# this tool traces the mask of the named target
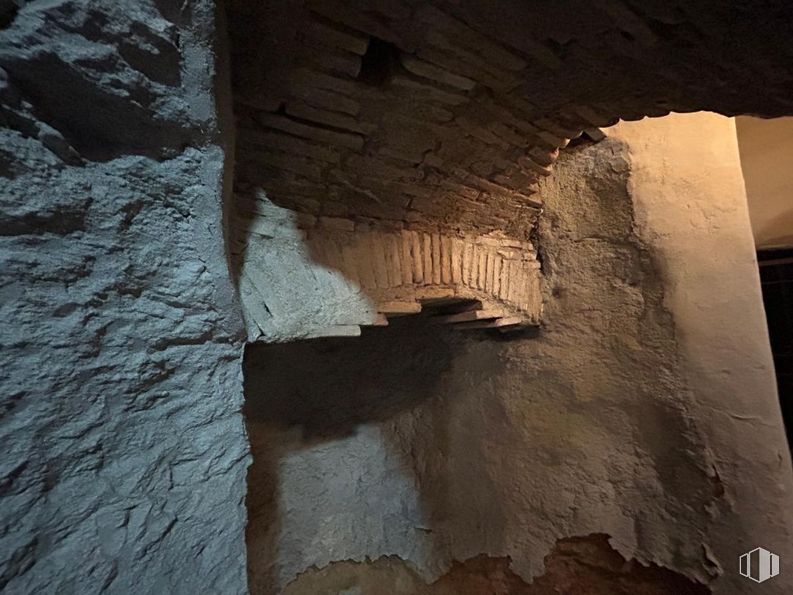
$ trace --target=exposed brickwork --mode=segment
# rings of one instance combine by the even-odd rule
[[[793,21],[793,10],[783,2],[753,3],[751,10],[714,1],[682,2],[623,0],[529,4],[516,0],[494,4],[477,0],[446,2],[324,0],[253,3],[236,0],[230,7],[236,101],[239,129],[237,191],[245,193],[262,186],[277,203],[301,211],[331,216],[364,216],[392,220],[432,220],[453,228],[503,229],[515,237],[526,237],[538,213],[537,179],[548,173],[561,148],[585,129],[649,115],[708,109],[730,114],[740,112],[793,113],[793,101],[784,90],[793,84],[793,50],[787,40]],[[763,55],[760,69],[754,55]]]
[[[530,244],[486,236],[454,236],[436,233],[431,234],[404,230],[400,232],[361,231],[345,232],[321,229],[309,234],[308,242],[320,263],[340,271],[382,302],[433,299],[449,296],[495,300],[536,320],[540,304],[538,272],[539,267]]]
[[[473,301],[469,310],[455,313],[439,320],[472,328],[508,328],[538,324],[541,310],[540,273],[535,251],[531,243],[492,235],[433,233],[408,229],[384,229],[371,223],[346,219],[303,215],[297,223],[299,240],[309,253],[304,265],[307,270],[319,266],[338,274],[375,304],[375,311],[384,316],[372,318],[362,311],[360,320],[347,320],[343,327],[354,325],[383,324],[388,316],[421,312],[423,304],[435,305]],[[251,202],[241,204],[253,208],[236,220],[237,237],[247,237],[236,248],[238,255],[267,253],[282,221],[261,203]],[[241,280],[242,294],[248,316],[262,329],[266,328],[265,320],[271,316],[260,305],[272,300],[269,275],[248,258]],[[335,329],[326,329],[320,334],[347,334],[350,330],[334,325]],[[322,281],[315,282],[317,292],[323,292]]]
[[[505,89],[521,81],[515,72],[525,68],[526,61],[429,6],[419,10],[411,22],[427,39],[407,41],[401,32],[412,11],[383,9],[402,24],[377,25],[388,15],[375,15],[332,4],[316,3],[309,10],[287,2],[262,18],[242,12],[233,14],[245,22],[246,32],[239,30],[236,60],[236,109],[239,125],[237,192],[244,193],[263,186],[278,204],[317,215],[370,217],[403,221],[433,221],[451,227],[505,230],[517,237],[526,237],[535,222],[541,204],[536,195],[538,176],[547,174],[567,136],[577,136],[588,122],[573,128],[544,117],[533,123],[524,106],[500,96]],[[357,79],[368,47],[383,40],[394,44],[393,55],[377,67],[385,70],[383,82],[376,85]],[[255,40],[261,60],[251,60],[249,43]],[[459,36],[471,49],[448,41]],[[268,44],[285,44],[287,54]]]
[[[479,237],[495,232],[525,242],[530,238],[542,209],[539,183],[571,140],[585,134],[596,141],[603,137],[599,129],[619,121],[703,108],[729,113],[758,111],[771,115],[793,112],[793,102],[783,90],[793,83],[793,50],[787,42],[793,10],[779,2],[765,2],[750,11],[716,2],[640,2],[636,0],[578,1],[531,6],[519,0],[504,0],[495,11],[492,3],[475,0],[419,2],[408,0],[319,0],[252,3],[232,0],[229,7],[235,108],[238,130],[235,192],[244,210],[264,189],[268,200],[295,212],[321,218],[346,220],[359,234],[361,221],[373,229],[409,228],[427,238]],[[319,250],[318,259],[343,272],[382,302],[376,268],[361,275]],[[400,243],[400,233],[357,237],[356,245]],[[534,321],[540,309],[520,300],[510,302]],[[762,69],[751,57],[762,54]]]

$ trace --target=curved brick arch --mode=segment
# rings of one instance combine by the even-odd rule
[[[543,209],[539,180],[550,174],[561,150],[578,137],[601,138],[600,129],[618,122],[677,111],[713,110],[728,114],[752,112],[771,116],[793,112],[793,102],[785,91],[793,82],[793,49],[787,41],[793,9],[780,2],[754,3],[750,10],[709,1],[693,3],[622,0],[529,4],[514,0],[494,4],[477,0],[426,3],[403,0],[322,0],[252,3],[239,0],[229,6],[237,138],[235,192],[240,210],[249,212],[236,224],[239,267],[263,248],[253,229],[259,224],[249,216],[260,197],[301,216],[345,220],[352,230],[371,229],[386,238],[390,229],[432,237],[481,237],[496,233],[509,240],[527,242]],[[335,266],[375,303],[393,301],[339,263]],[[252,301],[261,301],[261,275],[240,278]],[[536,323],[540,312],[539,298],[517,315]],[[495,297],[511,316],[514,307]],[[321,265],[325,256],[319,252],[312,256]],[[258,302],[247,309],[262,311]],[[523,255],[533,261],[533,250]]]
[[[249,327],[262,330],[267,336],[270,319],[287,314],[278,310],[279,294],[289,294],[294,275],[310,280],[301,284],[331,300],[344,299],[343,294],[362,294],[370,306],[353,309],[313,327],[306,324],[308,336],[360,334],[360,326],[387,325],[389,317],[418,313],[429,307],[436,315],[433,320],[457,325],[463,329],[496,328],[511,331],[539,324],[542,305],[539,264],[534,247],[530,243],[493,235],[433,233],[400,229],[379,229],[342,219],[302,217],[292,232],[291,245],[278,224],[273,225],[273,212],[246,212],[246,254],[240,281]],[[268,274],[269,264],[256,257],[280,251],[305,254],[302,258],[291,258],[289,276]]]
[[[533,226],[541,203],[537,195],[537,180],[548,173],[561,148],[587,128],[674,111],[715,110],[723,113],[756,112],[771,115],[793,113],[793,102],[784,91],[793,81],[788,65],[793,59],[793,51],[787,41],[793,10],[780,1],[757,4],[747,10],[717,2],[637,2],[630,0],[528,4],[512,0],[498,4],[468,0],[451,5],[388,1],[321,0],[254,5],[239,1],[230,8],[236,104],[239,123],[237,191],[263,185],[277,203],[304,212],[332,216],[360,216],[403,221],[430,221],[447,227],[503,229],[519,238]],[[763,55],[764,68],[757,68],[756,55]]]
[[[537,256],[531,244],[501,237],[419,232],[406,230],[392,231],[330,231],[321,229],[309,231],[308,241],[321,264],[339,270],[375,299],[379,312],[386,315],[415,313],[421,311],[422,304],[448,301],[475,300],[486,305],[478,312],[489,312],[477,316],[471,320],[508,319],[516,324],[538,323],[541,304]],[[445,320],[468,322],[465,314]]]

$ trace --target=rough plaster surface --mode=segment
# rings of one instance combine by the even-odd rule
[[[260,216],[256,226],[252,225],[234,235],[240,244],[233,255],[235,267],[239,272],[239,287],[249,340],[287,341],[327,332],[338,327],[374,322],[377,312],[375,302],[362,292],[361,288],[332,267],[323,266],[306,240],[306,234],[296,212],[275,205],[262,193],[256,203]],[[301,292],[300,299],[295,300],[295,289]]]
[[[243,493],[248,457],[241,417],[240,319],[226,265],[221,230],[224,150],[213,100],[213,3],[202,0],[185,4],[138,0],[120,3],[93,1],[31,1],[3,12],[0,34],[0,250],[2,271],[0,317],[2,399],[0,481],[0,591],[7,593],[245,593]]]
[[[546,572],[529,584],[511,570],[509,557],[476,556],[463,562],[454,562],[448,572],[429,584],[397,557],[380,558],[370,563],[342,562],[333,564],[321,569],[313,569],[286,588],[285,595],[435,595],[553,595],[578,593],[584,595],[706,595],[710,592],[708,588],[671,571],[626,560],[610,547],[607,535],[596,534],[560,540],[545,559]],[[366,572],[359,571],[362,564],[366,564]]]
[[[736,553],[760,543],[790,558],[790,466],[779,431],[741,193],[735,190],[734,143],[723,123],[694,116],[689,131],[639,124],[619,128],[631,152],[616,139],[565,157],[562,170],[544,189],[548,207],[542,242],[548,285],[548,324],[541,339],[496,342],[407,327],[400,342],[378,328],[354,375],[330,366],[336,384],[323,395],[310,383],[285,396],[303,402],[315,425],[305,430],[264,403],[256,414],[257,384],[249,384],[251,438],[257,457],[251,476],[249,541],[254,592],[275,592],[312,566],[391,555],[410,563],[424,582],[440,576],[458,561],[484,555],[506,559],[522,581],[544,573],[545,557],[567,535],[605,534],[621,555],[687,575],[727,594],[746,588],[734,574]],[[220,226],[223,150],[211,88],[213,14],[208,0],[178,4],[156,0],[118,3],[37,0],[0,4],[0,137],[2,282],[3,402],[0,435],[7,452],[0,463],[0,588],[10,593],[244,592],[242,495],[247,454],[240,417],[239,320],[223,254]],[[407,353],[433,375],[432,392],[384,393],[376,374]],[[361,387],[339,417],[332,398],[345,395],[345,384]],[[400,369],[387,386],[419,382],[413,365]],[[784,574],[764,588],[769,593],[788,593],[791,579]],[[709,167],[725,165],[720,183],[704,177],[700,153]],[[267,374],[268,356],[251,350],[250,366]],[[293,359],[280,366],[305,371],[306,359]],[[645,129],[654,143],[635,138]]]
[[[715,516],[708,530],[715,556],[725,561],[725,568],[741,553],[762,544],[784,559],[793,559],[793,482],[790,459],[778,401],[752,237],[733,121],[705,113],[619,125],[613,133],[629,144],[632,167],[630,191],[635,204],[637,229],[658,259],[665,288],[665,305],[673,315],[679,349],[679,362],[690,396],[687,404],[692,419],[696,420],[713,459],[732,514]],[[727,572],[718,589],[728,594],[747,588],[733,572]],[[790,592],[793,582],[790,574],[762,587],[769,592]],[[659,160],[659,145],[664,149],[664,158]]]
[[[509,557],[511,570],[526,581],[545,573],[545,557],[562,538],[602,533],[624,558],[673,570],[719,593],[740,593],[749,587],[736,571],[738,553],[762,544],[785,558],[791,556],[791,472],[776,401],[732,123],[715,116],[701,114],[618,126],[606,142],[572,151],[542,190],[546,206],[539,238],[546,279],[545,326],[539,338],[504,341],[465,337],[405,323],[404,328],[373,329],[351,342],[318,342],[305,347],[253,346],[248,351],[246,394],[254,462],[250,475],[248,544],[252,593],[276,592],[290,583],[295,592],[323,592],[331,575],[306,570],[335,563],[396,556],[428,582],[446,573],[454,562],[481,556]],[[355,565],[344,592],[357,592],[374,565]],[[784,573],[763,587],[767,593],[789,593],[792,581]],[[411,373],[411,361],[434,368],[429,385]],[[416,399],[402,399],[401,385],[423,387]],[[276,369],[282,381],[266,382]]]

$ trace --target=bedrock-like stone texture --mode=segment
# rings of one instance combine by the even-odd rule
[[[243,494],[248,453],[241,417],[241,322],[225,260],[221,230],[224,151],[213,94],[215,21],[212,1],[182,3],[140,0],[126,2],[33,0],[16,9],[4,1],[0,24],[0,356],[1,407],[0,412],[0,591],[11,594],[56,593],[245,593]]]
[[[733,122],[711,114],[691,114],[619,125],[603,143],[571,149],[541,190],[545,204],[538,243],[545,276],[545,315],[539,337],[504,340],[446,332],[419,318],[365,331],[360,338],[248,347],[246,358],[246,404],[254,461],[250,472],[248,546],[252,593],[369,593],[365,585],[387,585],[410,592],[411,580],[448,586],[448,576],[472,571],[477,580],[497,566],[519,585],[532,582],[570,589],[546,559],[565,538],[604,535],[622,559],[670,573],[653,574],[655,592],[684,593],[676,585],[728,595],[746,592],[749,586],[737,571],[738,555],[761,544],[784,558],[791,557],[793,481],[775,394]],[[762,586],[765,592],[783,595],[791,591],[791,578],[783,574]],[[586,565],[586,555],[572,551],[571,566]],[[612,575],[613,593],[629,584]],[[485,579],[483,593],[504,592]]]

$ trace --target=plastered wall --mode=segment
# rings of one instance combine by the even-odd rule
[[[749,117],[736,118],[742,169],[744,176],[754,237],[758,248],[787,247],[793,245],[793,154],[793,117],[768,120]]]
[[[637,593],[667,592],[674,583],[696,592],[742,593],[748,585],[736,572],[738,555],[761,544],[784,558],[791,555],[791,468],[776,401],[733,122],[707,113],[620,124],[599,144],[571,151],[541,190],[546,205],[539,241],[545,277],[545,321],[540,337],[503,341],[438,332],[430,322],[364,331],[363,337],[287,346],[250,346],[246,358],[246,409],[254,459],[249,478],[249,569],[253,593],[420,592],[444,593],[506,567],[516,592],[541,593],[564,584],[597,585],[596,581],[552,570],[568,538],[603,541],[594,566],[618,555],[617,569],[646,567],[661,574],[644,582],[632,575],[621,579]],[[788,593],[792,583],[784,573],[763,587],[769,593]],[[612,573],[598,589],[612,594],[620,576]],[[470,572],[469,580],[453,583],[456,572]],[[572,548],[572,561],[587,557]]]

